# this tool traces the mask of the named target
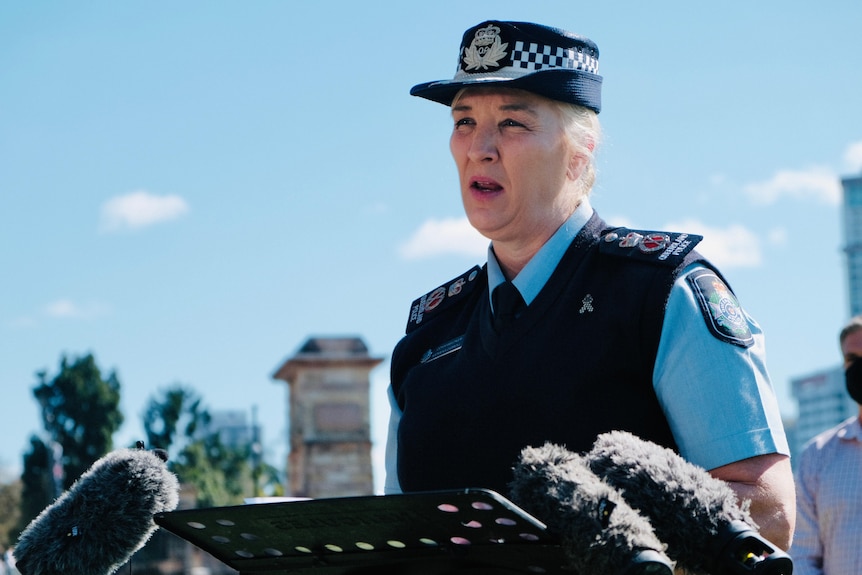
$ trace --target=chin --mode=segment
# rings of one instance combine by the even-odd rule
[[[499,233],[504,226],[498,219],[496,215],[485,210],[473,210],[466,213],[469,224],[480,234],[489,240],[493,240],[495,236],[499,236]]]

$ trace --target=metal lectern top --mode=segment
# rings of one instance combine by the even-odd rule
[[[571,574],[557,539],[546,532],[545,525],[497,493],[486,489],[459,490],[380,496],[351,497],[185,510],[157,514],[154,519],[158,525],[190,542],[244,575],[444,575],[467,571],[471,573]]]

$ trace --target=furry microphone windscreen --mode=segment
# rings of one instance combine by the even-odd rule
[[[586,456],[587,463],[594,472],[620,491],[631,506],[648,517],[658,537],[667,544],[667,553],[680,566],[695,572],[706,572],[714,574],[748,573],[786,575],[792,573],[792,562],[788,556],[757,533],[757,528],[748,511],[749,501],[739,503],[736,494],[727,483],[711,476],[706,470],[687,461],[671,450],[622,431],[613,431],[599,436]]]
[[[13,550],[17,568],[24,575],[107,575],[113,573],[144,545],[158,527],[153,520],[154,514],[175,509],[178,503],[179,485],[176,476],[167,469],[166,456],[142,449],[122,449],[110,453],[97,461],[62,495],[35,518],[23,532]]]
[[[595,575],[672,575],[672,563],[664,553],[664,546],[654,533],[648,521],[629,506],[620,494],[591,471],[581,457],[559,446],[548,443],[541,447],[528,447],[523,450],[514,468],[514,478],[509,487],[512,501],[545,523],[551,532],[558,535],[569,564],[577,573]]]

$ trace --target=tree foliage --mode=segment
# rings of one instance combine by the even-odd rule
[[[149,447],[163,449],[169,452],[176,442],[183,442],[196,436],[198,430],[208,425],[210,418],[208,411],[202,407],[202,399],[192,388],[179,384],[175,384],[161,391],[160,396],[150,398],[143,414],[143,424]]]
[[[255,455],[256,445],[229,445],[223,441],[218,429],[212,429],[210,412],[204,407],[201,397],[190,387],[175,383],[149,400],[143,414],[143,422],[148,444],[168,451],[170,469],[175,473],[183,484],[192,487],[196,495],[196,504],[201,507],[221,506],[239,504],[247,497],[261,494],[260,480],[266,481],[265,487],[281,494],[277,471],[263,463]]]
[[[120,396],[120,384],[115,372],[104,378],[91,353],[70,361],[66,356],[62,357],[57,375],[52,378],[45,371],[37,372],[38,382],[32,391],[41,409],[43,433],[35,434],[30,438],[30,449],[24,455],[21,485],[20,515],[17,528],[19,532],[64,490],[69,488],[97,459],[112,449],[114,434],[123,422],[123,416],[119,408]]]
[[[51,503],[58,494],[53,467],[53,458],[49,446],[37,436],[33,435],[30,439],[30,449],[24,456],[21,480],[21,496],[17,529],[14,539],[41,511]]]
[[[19,479],[11,482],[3,481],[0,485],[0,550],[7,549],[11,547],[17,539],[22,486],[22,482]]]
[[[218,433],[213,432],[187,444],[180,453],[173,465],[173,470],[182,480],[195,486],[197,494],[197,505],[201,507],[221,506],[241,504],[244,498],[253,494],[252,470],[249,461],[247,449],[237,446],[227,446],[222,443]]]
[[[92,353],[70,362],[65,356],[61,359],[59,373],[51,380],[45,371],[37,373],[39,382],[32,392],[40,405],[44,428],[48,436],[62,447],[63,466],[65,478],[63,488],[67,488],[99,458],[113,448],[113,436],[123,422],[123,416],[119,408],[120,398],[120,382],[113,371],[104,379]]]

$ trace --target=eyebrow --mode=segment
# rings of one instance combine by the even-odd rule
[[[534,107],[526,103],[512,103],[510,104],[505,104],[499,107],[498,110],[503,111],[520,111],[528,113],[534,116],[538,115]],[[452,107],[452,112],[468,112],[472,110],[473,106],[462,104]]]

